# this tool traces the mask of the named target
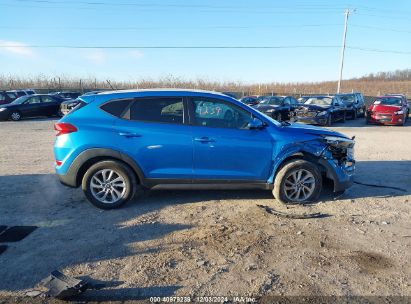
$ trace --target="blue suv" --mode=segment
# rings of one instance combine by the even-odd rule
[[[95,206],[105,209],[117,208],[141,193],[143,189],[175,188],[182,189],[261,189],[272,190],[275,198],[284,203],[301,203],[312,202],[318,199],[324,178],[332,179],[335,192],[342,192],[352,184],[355,165],[353,157],[354,140],[331,130],[294,123],[280,123],[231,97],[216,92],[170,89],[103,92],[97,95],[81,96],[79,104],[55,125],[56,139],[54,148],[57,175],[62,183],[71,187],[81,186],[88,200]]]

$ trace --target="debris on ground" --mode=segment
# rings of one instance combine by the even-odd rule
[[[42,285],[48,289],[46,295],[59,299],[63,300],[64,299],[68,299],[78,295],[86,290],[88,286],[86,281],[73,278],[67,276],[60,272],[56,270],[51,272],[50,276],[42,281]]]
[[[257,204],[257,206],[263,209],[268,213],[278,216],[293,219],[301,219],[320,218],[327,217],[328,215],[319,212],[315,213],[305,213],[299,214],[291,213],[287,213],[280,211],[278,211],[270,207],[262,205]]]
[[[26,296],[31,297],[36,297],[42,294],[44,292],[37,290],[29,290],[31,291],[27,291],[25,294]]]

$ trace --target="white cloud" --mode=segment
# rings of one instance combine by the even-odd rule
[[[107,57],[104,51],[100,49],[93,49],[95,50],[91,50],[87,51],[84,57],[92,63],[98,65],[100,65],[106,62],[106,59]]]
[[[144,57],[144,53],[138,50],[133,50],[129,52],[130,56],[136,59],[142,59],[140,58]]]
[[[17,55],[29,57],[34,55],[34,52],[32,48],[21,42],[14,41],[0,40],[0,53],[1,51]]]

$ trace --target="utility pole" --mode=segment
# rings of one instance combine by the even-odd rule
[[[350,9],[346,9],[344,15],[345,13],[345,20],[343,37],[341,53],[341,58],[340,67],[339,78],[338,82],[337,93],[340,93],[342,77],[344,61],[344,57],[346,44],[346,36],[347,32],[348,18],[350,13]]]

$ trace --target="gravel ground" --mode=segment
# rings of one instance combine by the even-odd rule
[[[285,208],[273,199],[270,191],[153,191],[119,210],[101,211],[87,203],[79,189],[69,189],[60,185],[53,174],[53,120],[39,119],[17,122],[0,122],[0,225],[35,225],[40,227],[22,241],[7,244],[8,248],[0,257],[0,299],[16,299],[29,302],[34,299],[24,298],[27,291],[38,288],[40,281],[57,268],[69,276],[89,277],[106,283],[107,288],[85,292],[81,300],[133,300],[155,296],[302,296],[354,296],[411,296],[411,225],[410,221],[411,201],[411,123],[404,127],[365,126],[364,121],[360,120],[337,124],[332,128],[346,134],[356,136],[357,181],[402,188],[406,191],[355,185],[341,197],[333,200],[330,190],[325,189],[318,204]],[[320,212],[328,215],[322,218],[297,220],[277,217],[258,208],[257,203],[288,212]]]

